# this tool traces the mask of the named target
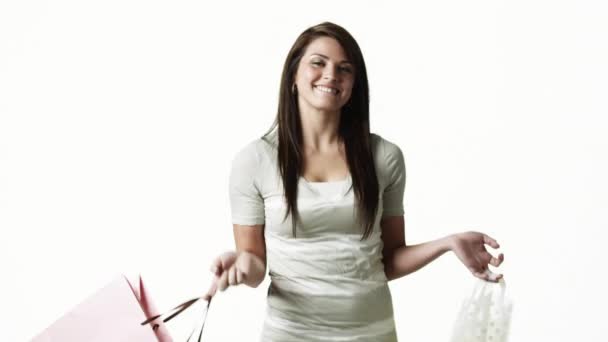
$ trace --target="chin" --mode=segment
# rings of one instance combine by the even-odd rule
[[[320,111],[339,111],[342,107],[342,106],[335,104],[331,104],[323,103],[315,106],[316,109]]]
[[[317,109],[318,111],[329,112],[337,112],[341,110],[341,108],[339,107],[318,107]]]

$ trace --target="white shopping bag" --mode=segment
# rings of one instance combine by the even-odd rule
[[[506,295],[506,286],[505,282],[502,278],[498,283],[494,283],[477,279],[473,291],[469,297],[465,298],[454,326],[451,342],[507,342],[513,305],[511,300]]]

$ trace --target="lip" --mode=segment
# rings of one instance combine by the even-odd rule
[[[341,91],[340,89],[333,86],[321,84],[316,84],[312,86],[315,88],[320,86],[331,89],[336,91],[336,94],[334,95],[337,95],[341,93]]]

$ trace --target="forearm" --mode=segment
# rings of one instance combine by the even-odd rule
[[[399,278],[411,273],[415,272],[451,249],[451,235],[446,237],[431,241],[415,245],[408,246],[404,246],[397,248],[390,254],[384,256],[384,264],[386,277],[389,281],[395,279]]]

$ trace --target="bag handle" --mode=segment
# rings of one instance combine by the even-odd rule
[[[202,299],[207,301],[207,303],[202,320],[201,319],[202,323],[200,327],[200,331],[197,342],[201,342],[202,333],[204,327],[211,301],[211,298],[205,297],[197,297],[184,302],[178,305],[172,309],[162,314],[156,315],[149,318],[140,324],[145,325],[152,323],[161,317],[164,324],[180,314],[195,303]],[[196,330],[197,327],[195,326],[186,341],[190,341],[191,338]],[[155,330],[159,327],[159,324],[155,323],[152,325],[152,329]]]

